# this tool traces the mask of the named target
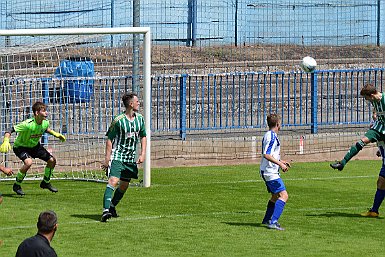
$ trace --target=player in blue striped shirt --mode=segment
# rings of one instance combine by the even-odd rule
[[[379,91],[371,84],[367,84],[360,90],[360,95],[364,97],[368,101],[371,103],[374,109],[374,113],[377,117],[370,129],[364,135],[356,144],[351,147],[342,160],[329,165],[334,169],[343,170],[343,169],[347,162],[362,150],[364,146],[370,143],[381,141],[385,141],[385,94]]]
[[[268,192],[271,193],[271,197],[268,203],[266,212],[262,222],[262,224],[267,224],[269,229],[284,230],[278,222],[278,221],[283,211],[288,198],[288,194],[284,183],[280,177],[279,168],[284,172],[288,171],[290,166],[289,162],[284,161],[280,159],[280,142],[277,136],[277,134],[281,127],[281,121],[279,116],[275,114],[270,114],[267,118],[267,122],[270,130],[264,134],[262,145],[262,158],[260,166],[260,174],[266,185]]]

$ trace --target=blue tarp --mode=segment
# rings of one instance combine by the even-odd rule
[[[55,77],[60,78],[66,78],[64,85],[64,96],[72,103],[89,102],[93,96],[94,92],[94,65],[93,61],[89,58],[85,57],[72,57],[65,60],[61,60],[59,67],[55,71]],[[67,78],[75,78],[72,80]]]

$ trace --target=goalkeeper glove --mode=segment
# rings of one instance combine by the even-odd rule
[[[65,136],[60,133],[56,132],[52,130],[51,129],[51,133],[54,137],[59,138],[61,142],[65,142],[66,140]]]
[[[8,137],[4,137],[3,143],[1,144],[0,148],[0,152],[3,153],[7,153],[11,148],[10,139]]]

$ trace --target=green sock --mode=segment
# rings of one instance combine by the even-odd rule
[[[46,166],[44,170],[44,179],[43,177],[44,182],[49,183],[53,170],[53,168],[50,168]]]
[[[115,206],[118,205],[118,204],[124,195],[126,191],[122,191],[119,187],[115,192],[115,193],[111,202],[111,205]]]
[[[362,141],[360,141],[358,142],[350,148],[350,149],[346,154],[341,162],[342,165],[345,166],[347,162],[357,154],[365,145]]]
[[[112,186],[113,185],[107,184],[104,195],[103,202],[103,208],[105,209],[109,209],[111,202],[112,196],[114,192],[115,188]]]
[[[15,184],[20,185],[21,185],[21,184],[23,181],[26,175],[26,173],[21,173],[23,172],[19,171],[16,177],[16,181]]]

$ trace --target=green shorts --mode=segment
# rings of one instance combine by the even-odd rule
[[[120,179],[127,180],[129,181],[131,178],[138,179],[138,171],[137,164],[135,163],[124,163],[120,161],[114,160],[113,160],[110,167],[109,177],[114,176],[112,177],[116,177]]]
[[[385,141],[385,135],[375,130],[371,129],[370,129],[365,133],[365,137],[367,137],[370,141],[370,142],[374,143],[373,142],[381,141]]]

